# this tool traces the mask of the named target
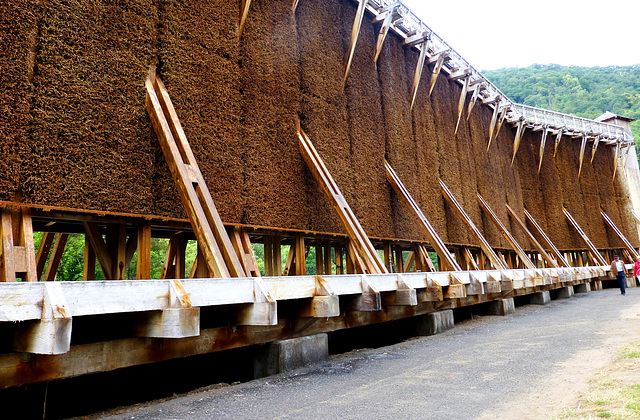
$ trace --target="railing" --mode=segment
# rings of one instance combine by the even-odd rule
[[[490,81],[484,76],[441,38],[402,2],[394,0],[362,0],[368,2],[367,9],[372,13],[377,16],[382,9],[395,8],[395,15],[392,28],[396,33],[405,38],[420,33],[430,33],[429,51],[432,56],[446,50],[448,59],[444,69],[450,74],[466,70],[474,84],[480,84],[480,93],[484,103],[501,107],[508,107],[507,120],[513,122],[524,120],[527,125],[534,126],[545,126],[553,130],[562,130],[565,134],[582,137],[599,137],[599,141],[606,143],[618,143],[622,146],[633,144],[633,138],[618,125],[610,124],[539,108],[514,103]]]

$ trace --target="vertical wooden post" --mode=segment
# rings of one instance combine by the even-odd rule
[[[334,247],[334,262],[336,266],[336,274],[344,274],[343,255],[343,249],[342,245],[339,245]]]
[[[32,221],[29,209],[25,208],[15,208],[5,207],[1,210],[0,231],[0,235],[2,238],[2,243],[0,251],[0,281],[5,282],[15,282],[17,277],[23,277],[24,281],[38,281],[37,268],[33,232]]]
[[[306,251],[304,237],[303,233],[297,233],[295,240],[295,253],[294,257],[296,270],[295,271],[295,275],[306,275]]]
[[[315,247],[316,259],[316,274],[319,275],[325,274],[324,271],[324,264],[323,249],[321,241],[316,237]]]
[[[272,270],[274,276],[282,276],[282,269],[281,246],[281,241],[280,237],[272,237],[272,243],[273,249],[272,254],[273,262],[272,266]]]
[[[89,238],[86,234],[85,236],[84,252],[83,271],[83,280],[95,280],[96,254]]]
[[[332,274],[331,251],[331,247],[329,243],[330,242],[325,242],[324,247],[323,245],[324,251],[323,250],[324,264],[324,274],[326,275],[330,275]]]
[[[107,225],[106,244],[108,250],[111,255],[111,275],[113,280],[123,280],[125,276],[126,244],[126,225],[122,224],[114,225]]]
[[[264,264],[265,276],[274,276],[273,261],[273,241],[272,237],[268,236],[264,236],[263,242],[264,246]]]
[[[404,271],[404,266],[402,250],[400,246],[401,245],[395,245],[395,260],[396,272],[401,273]]]
[[[150,279],[151,275],[151,225],[149,221],[144,221],[138,224],[137,247],[137,253],[136,276],[137,279]]]

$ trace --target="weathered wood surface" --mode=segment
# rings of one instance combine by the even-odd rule
[[[592,242],[573,217],[566,208],[563,207],[563,212],[566,218],[571,225],[576,231],[585,244],[589,250],[592,257],[598,264],[603,266],[607,266],[608,264],[604,259],[600,253]]]

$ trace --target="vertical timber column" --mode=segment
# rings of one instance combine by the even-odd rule
[[[126,225],[122,224],[112,225],[112,224],[107,225],[106,242],[107,248],[111,256],[111,263],[112,261],[111,270],[113,280],[123,280],[125,276],[126,244]]]
[[[394,249],[395,254],[395,258],[396,272],[401,273],[403,272],[404,264],[403,260],[402,249],[400,245],[395,245],[395,251]]]
[[[294,254],[295,262],[295,275],[306,275],[306,250],[304,236],[302,233],[297,233],[295,240],[295,256]]]
[[[17,277],[21,277],[26,281],[37,281],[37,268],[31,215],[29,209],[25,208],[17,208],[3,207],[1,213],[0,234],[2,238],[0,261],[1,266],[0,273],[0,282],[15,282]]]
[[[336,274],[344,274],[343,255],[343,249],[342,245],[339,245],[334,247],[334,262],[336,266]]]
[[[83,280],[95,280],[96,254],[91,242],[85,233],[84,253],[83,270]]]
[[[138,279],[150,279],[151,275],[151,225],[149,221],[144,221],[138,224],[137,254],[136,277]]]

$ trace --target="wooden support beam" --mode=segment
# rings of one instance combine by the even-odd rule
[[[324,269],[324,263],[323,248],[321,242],[320,244],[320,240],[316,238],[315,248],[316,264],[316,273],[317,275],[321,275],[325,274]]]
[[[562,129],[558,129],[555,140],[554,145],[554,152],[553,157],[555,158],[562,136],[563,132]]]
[[[246,24],[246,20],[248,15],[251,3],[251,0],[242,0],[241,2],[239,19],[238,32],[238,38],[241,38]],[[294,2],[293,8],[295,12],[297,6],[297,2]]]
[[[437,81],[438,76],[440,73],[445,60],[448,56],[448,52],[441,52],[438,56],[433,69],[430,81],[429,93],[429,97],[430,97],[435,86]]]
[[[526,226],[525,222],[519,218],[513,209],[507,204],[506,206],[509,214],[516,222],[527,236],[536,249],[540,254],[548,266],[556,268],[560,267],[556,261],[549,255],[543,247],[529,230]]]
[[[18,278],[22,278],[27,282],[33,282],[38,281],[35,248],[33,237],[33,231],[31,215],[28,208],[18,208],[4,207],[1,209],[0,222],[0,234],[2,238],[0,253],[0,282],[14,282]]]
[[[489,128],[489,138],[487,147],[487,151],[488,151],[492,141],[494,137],[494,130],[495,130],[498,117],[499,113],[500,107],[499,105],[502,98],[498,96],[495,103]]]
[[[293,0],[292,8],[292,12],[295,14],[296,11],[299,3],[299,0]]]
[[[588,137],[586,133],[582,135],[582,138],[580,152],[579,159],[579,163],[578,180],[580,177],[583,164],[585,151],[586,149],[587,139]]]
[[[304,237],[303,233],[297,233],[295,240],[295,251],[294,255],[295,271],[295,275],[306,275],[306,249]]]
[[[382,300],[382,306],[414,306],[418,304],[417,293],[416,289],[410,286],[402,275],[397,275],[397,290],[393,292],[389,292],[381,294]]]
[[[343,248],[341,245],[339,246],[334,247],[334,263],[336,266],[336,274],[344,274],[343,253]]]
[[[431,37],[431,32],[426,31],[420,32],[405,38],[402,45],[406,47],[413,47],[420,44],[424,45]]]
[[[416,245],[416,259],[419,255],[420,266],[422,271],[435,272],[437,271],[431,259],[425,246],[421,244]]]
[[[44,270],[47,259],[48,259],[49,253],[55,237],[55,232],[43,232],[40,243],[37,253],[36,258],[37,278],[40,279]]]
[[[95,274],[96,254],[87,235],[85,235],[84,247],[83,264],[83,274],[82,281],[91,280],[95,280]]]
[[[308,136],[300,128],[298,134],[302,156],[311,172],[340,219],[356,252],[362,260],[365,269],[367,273],[388,273],[388,272],[351,209],[323,162]]]
[[[149,221],[144,221],[138,224],[137,245],[136,279],[150,279],[151,275],[151,225]]]
[[[394,253],[395,253],[394,257],[396,272],[401,273],[403,272],[404,263],[403,262],[403,254],[402,249],[399,245],[395,245],[394,249]]]
[[[126,264],[126,226],[121,223],[117,224],[108,224],[105,237],[106,239],[106,248],[110,254],[112,263],[110,272],[112,276],[110,279],[117,280],[124,280],[125,278]]]
[[[374,311],[380,311],[382,308],[381,294],[372,282],[370,282],[366,275],[362,275],[361,278],[362,293],[354,296],[349,300],[345,306],[345,311],[363,311],[367,312]]]
[[[231,230],[230,239],[233,247],[237,255],[244,272],[250,277],[260,277],[261,275],[258,267],[256,258],[247,232],[245,228],[232,227]]]
[[[463,254],[468,266],[470,266],[470,269],[475,270],[479,270],[479,267],[469,249],[465,247],[463,250]]]
[[[451,82],[467,78],[471,75],[471,70],[467,68],[461,71],[451,74],[448,78]]]
[[[479,97],[480,93],[484,86],[483,84],[479,84],[481,85],[477,85],[473,91],[472,96],[469,103],[467,111],[467,121],[469,121],[472,111],[476,104]]]
[[[509,111],[510,110],[508,106],[504,106],[502,109],[498,118],[497,124],[493,134],[494,141],[497,137],[503,125],[506,118],[506,116]]]
[[[615,151],[613,157],[613,171],[612,182],[615,181],[615,178],[618,166],[618,158],[621,146],[619,141],[616,144]]]
[[[64,233],[56,233],[54,243],[52,249],[51,255],[45,267],[42,279],[44,281],[54,281],[58,270],[59,266],[69,235]]]
[[[319,276],[315,276],[316,286],[315,292],[309,303],[304,306],[298,314],[301,317],[323,318],[332,317],[340,316],[340,311],[339,296],[335,293],[333,289],[326,280]]]
[[[86,237],[88,239],[101,267],[106,279],[113,279],[112,271],[112,258],[99,230],[97,223],[83,221]]]
[[[328,243],[329,242],[325,242],[323,247],[324,269],[323,271],[325,275],[331,275],[332,273],[332,267],[331,248]]]
[[[182,201],[197,240],[202,247],[204,259],[211,274],[216,277],[242,277],[246,275],[230,241],[205,182],[165,87],[160,78],[155,76],[155,69],[152,69],[146,83],[146,106],[159,141],[177,187]]]
[[[562,266],[567,267],[571,267],[571,265],[564,256],[553,243],[547,235],[542,228],[528,211],[524,208],[524,212],[526,219],[534,229],[537,234],[542,240],[546,246],[546,249],[550,249],[557,260]],[[511,212],[513,217],[515,213]]]
[[[606,223],[620,239],[624,243],[626,250],[633,256],[632,260],[635,261],[640,255],[626,237],[622,232],[615,224],[611,218],[603,211],[601,211],[601,214]]]
[[[377,40],[374,56],[374,62],[377,63],[381,50],[394,18],[397,7],[401,4],[397,2],[385,8],[376,19],[382,19],[382,24],[380,28]]]
[[[254,303],[243,305],[242,309],[238,312],[237,321],[237,325],[261,325],[270,326],[277,325],[278,321],[277,314],[277,301],[272,297],[272,293],[264,282],[261,277],[253,277],[254,287]]]
[[[546,125],[542,131],[542,133],[541,142],[539,152],[539,158],[538,173],[540,173],[544,152],[546,141],[548,134],[548,130]]]
[[[593,163],[593,160],[595,156],[600,140],[600,136],[596,136],[592,146],[591,155],[591,161],[589,162]]]
[[[480,194],[477,194],[480,206],[498,228],[502,235],[509,243],[527,269],[533,269],[537,268],[522,248],[508,230],[489,205]]]
[[[567,209],[563,207],[563,212],[566,218],[571,225],[576,231],[585,244],[589,250],[593,259],[600,265],[604,266],[608,265],[597,249],[585,233],[578,224],[577,222],[568,211]]]
[[[481,249],[489,259],[494,267],[498,269],[509,269],[499,258],[495,252],[464,210],[443,181],[439,180],[442,192],[445,198],[455,211],[456,213],[467,226],[470,232],[479,240]]]
[[[464,81],[459,100],[458,109],[458,116],[454,132],[454,135],[456,135],[458,130],[461,119],[464,109],[464,107],[469,87],[470,79],[472,78],[468,77]]]
[[[429,41],[428,37],[420,47],[420,53],[418,61],[416,67],[412,87],[412,99],[410,108],[413,112],[419,86],[426,57]]]
[[[365,11],[368,0],[358,0],[358,6],[351,34],[351,39],[346,57],[345,58],[345,72],[343,80],[343,89],[346,84],[355,51],[355,48],[364,16]]]
[[[403,265],[403,272],[410,272],[411,270],[412,265],[415,264],[415,252],[413,251],[409,251],[407,258]],[[417,271],[414,267],[413,271]]]
[[[452,257],[449,251],[444,243],[401,181],[396,173],[385,159],[385,171],[387,179],[402,202],[413,214],[418,220],[419,225],[421,229],[426,236],[430,244],[441,259],[445,264],[444,269],[448,270],[461,271],[460,267]],[[441,271],[444,268],[440,267]]]
[[[517,125],[516,135],[515,135],[513,147],[513,154],[511,162],[511,166],[514,163],[516,154],[519,148],[520,143],[526,128],[526,121],[522,118]]]

